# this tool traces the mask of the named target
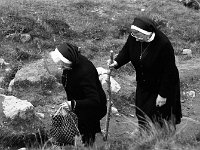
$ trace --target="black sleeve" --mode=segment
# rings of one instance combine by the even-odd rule
[[[165,44],[162,54],[162,63],[163,63],[162,67],[164,68],[162,73],[161,74],[161,79],[159,91],[159,95],[165,98],[166,98],[169,93],[168,93],[170,90],[171,86],[173,86],[173,82],[175,79],[177,75],[176,74],[176,69],[177,71],[176,67],[175,60],[174,50],[171,45],[172,44],[167,44],[166,46]]]
[[[128,49],[129,44],[128,44],[130,40],[130,36],[127,40],[127,41],[120,52],[119,53],[115,59],[115,61],[119,64],[114,68],[117,69],[129,62],[130,60]]]

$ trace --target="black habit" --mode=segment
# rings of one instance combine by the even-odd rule
[[[181,111],[180,94],[180,88],[179,73],[175,63],[175,59],[174,50],[169,40],[161,31],[156,28],[155,23],[151,20],[147,18],[140,18],[141,21],[146,25],[152,28],[152,30],[155,34],[154,40],[150,42],[140,42],[130,35],[129,36],[124,46],[115,59],[118,64],[116,69],[127,63],[131,61],[136,71],[136,79],[137,83],[136,94],[136,107],[139,109],[136,109],[136,115],[140,124],[138,125],[142,124],[143,119],[140,118],[144,116],[143,112],[153,121],[158,117],[162,117],[163,119],[170,120],[173,116],[176,124],[180,123],[182,115]],[[160,107],[156,107],[156,99],[158,94],[163,97],[167,99],[166,104]]]
[[[76,104],[74,112],[78,117],[78,127],[82,135],[86,136],[86,138],[90,137],[95,135],[95,133],[101,132],[100,125],[100,121],[106,114],[107,109],[106,105],[106,101],[107,102],[105,93],[99,80],[98,73],[94,65],[85,57],[80,54],[79,53],[78,59],[78,63],[77,61],[75,65],[74,63],[71,70],[65,70],[63,71],[62,82],[67,94],[68,100],[72,102],[74,106],[73,100],[75,100]]]

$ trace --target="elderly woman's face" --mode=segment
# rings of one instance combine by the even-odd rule
[[[136,41],[145,42],[147,42],[150,38],[152,34],[151,35],[147,35],[140,32],[136,30],[132,29],[131,32],[131,36],[137,39],[136,40]]]

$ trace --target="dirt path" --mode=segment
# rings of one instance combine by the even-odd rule
[[[184,89],[181,91],[185,93],[185,95],[182,93],[181,93],[185,99],[182,99],[183,105],[185,104],[186,105],[187,103],[187,108],[191,110],[192,111],[190,115],[192,117],[197,118],[195,119],[200,118],[200,100],[199,102],[200,96],[200,58],[194,58],[180,63],[177,65],[178,67],[181,80],[185,85]],[[193,91],[195,95],[190,95],[189,92]]]
[[[179,62],[178,64],[177,62],[177,67],[178,67],[181,80],[183,80],[194,77],[198,75],[200,75],[200,58],[195,58],[188,60]]]

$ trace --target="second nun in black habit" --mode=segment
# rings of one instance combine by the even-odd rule
[[[62,81],[64,87],[67,94],[68,99],[65,103],[61,104],[66,107],[70,106],[70,107],[78,117],[78,128],[82,136],[82,141],[86,146],[90,146],[94,143],[95,139],[95,134],[101,132],[100,121],[106,114],[107,109],[106,104],[107,100],[106,95],[103,89],[96,69],[92,62],[90,61],[78,51],[78,47],[69,43],[63,43],[56,48],[51,54],[53,61],[60,65],[63,70]]]
[[[156,23],[150,19],[145,17],[136,17],[133,22],[131,26],[131,33],[122,49],[119,53],[115,59],[114,63],[110,64],[110,67],[117,69],[131,61],[136,71],[136,78],[137,84],[135,105],[136,103],[136,114],[138,121],[139,127],[143,128],[147,128],[148,123],[148,117],[153,123],[157,123],[156,122],[162,126],[165,119],[168,122],[172,122],[174,126],[180,123],[182,115],[181,109],[180,96],[180,86],[179,73],[177,67],[175,63],[175,59],[174,50],[169,40],[165,34],[156,28]]]

